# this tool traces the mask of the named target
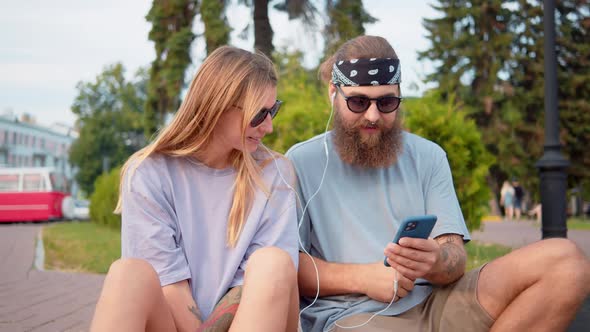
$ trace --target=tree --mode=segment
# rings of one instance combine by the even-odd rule
[[[475,119],[483,134],[483,138],[490,152],[498,157],[497,166],[491,169],[493,188],[505,179],[515,175],[536,197],[538,185],[537,169],[533,165],[543,154],[544,116],[544,40],[542,3],[524,0],[487,2],[461,0],[457,1],[441,1],[434,7],[444,15],[440,18],[425,20],[424,24],[429,32],[431,47],[419,55],[438,63],[437,68],[427,79],[438,82],[443,94],[457,92],[457,97],[473,109],[471,117]],[[585,1],[558,1],[556,8],[558,76],[561,138],[565,153],[571,160],[570,185],[587,181],[590,177],[590,161],[585,156],[583,142],[590,142],[590,68],[590,41],[588,31],[590,24],[590,5]]]
[[[71,163],[79,169],[75,179],[86,194],[91,194],[94,190],[94,182],[98,176],[109,168],[122,164],[128,157],[145,143],[142,132],[142,124],[143,107],[146,97],[146,88],[147,74],[145,70],[140,70],[136,75],[134,81],[126,82],[124,75],[124,67],[120,64],[107,66],[94,82],[81,82],[77,84],[78,94],[72,106],[72,112],[78,116],[78,125],[80,129],[80,134],[78,138],[72,145],[69,158]]]
[[[254,49],[262,52],[270,58],[272,58],[274,47],[272,40],[274,33],[269,19],[268,10],[270,1],[266,0],[240,0],[239,2],[247,6],[252,8],[254,35]],[[289,20],[297,19],[301,19],[306,26],[311,27],[315,26],[316,17],[317,11],[312,0],[282,0],[274,4],[274,8],[279,11],[286,12],[289,16]],[[240,35],[245,37],[252,26],[249,24]]]
[[[204,34],[207,54],[209,54],[218,47],[228,44],[231,30],[231,28],[228,23],[225,13],[225,9],[227,5],[227,0],[201,0],[200,11],[201,19],[204,24]]]
[[[561,118],[562,140],[566,154],[570,160],[569,177],[571,188],[584,183],[590,191],[590,161],[586,148],[590,140],[590,3],[586,1],[571,1],[560,1],[556,3],[557,15],[557,47],[559,90],[559,107]]]
[[[377,20],[365,11],[361,0],[326,0],[326,8],[329,18],[329,22],[326,27],[325,40],[325,49],[324,54],[327,55],[333,54],[342,44],[348,40],[361,35],[365,34],[364,24],[377,22]]]
[[[509,3],[497,0],[492,1],[472,0],[446,0],[432,6],[443,15],[434,19],[424,19],[424,26],[428,32],[427,36],[431,44],[430,48],[419,53],[419,59],[431,59],[435,65],[435,69],[425,80],[437,82],[443,99],[450,95],[469,106],[471,118],[475,119],[488,150],[498,157],[498,165],[492,168],[488,180],[489,186],[499,193],[499,184],[506,176],[502,168],[513,163],[513,156],[520,156],[517,143],[513,138],[514,134],[513,122],[518,120],[518,112],[506,105],[506,91],[510,87],[500,77],[505,75],[508,71],[511,58],[511,44],[514,38],[509,28],[513,20],[513,12],[508,9]]]
[[[153,25],[148,38],[155,43],[156,58],[152,63],[148,85],[148,96],[145,107],[145,115],[144,132],[147,138],[151,137],[164,122],[167,114],[175,112],[180,104],[180,92],[184,85],[185,70],[191,62],[190,53],[190,46],[195,37],[192,31],[192,26],[198,6],[198,0],[154,0],[151,8],[145,19]]]
[[[269,0],[253,0],[253,10],[254,32],[254,48],[262,52],[270,58],[272,58],[272,54],[274,47],[272,42],[273,34],[273,30],[270,24],[268,13],[268,8]]]
[[[505,122],[513,127],[513,137],[514,145],[500,155],[513,155],[503,168],[504,172],[524,178],[528,188],[537,189],[539,182],[537,176],[525,177],[525,175],[538,174],[533,164],[543,155],[544,129],[544,45],[543,10],[540,3],[532,3],[525,1],[519,1],[512,28],[515,32],[512,49],[513,55],[509,81],[514,90],[514,95],[508,100],[506,109],[508,114],[513,114],[514,122],[508,116]],[[574,1],[561,1],[556,4],[556,47],[558,71],[558,91],[560,119],[560,137],[564,152],[571,163],[569,170],[569,186],[574,187],[590,180],[590,160],[585,157],[585,142],[590,142],[590,70],[588,66],[590,62],[590,37],[587,32],[590,25],[590,4]],[[534,196],[539,196],[535,190]]]

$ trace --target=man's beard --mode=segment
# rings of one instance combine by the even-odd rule
[[[394,122],[388,129],[383,120],[379,120],[375,125],[378,131],[369,135],[361,135],[362,127],[371,126],[371,122],[367,120],[363,117],[359,120],[352,124],[347,124],[337,110],[334,121],[334,144],[342,160],[349,164],[367,168],[383,168],[388,167],[395,163],[402,150],[402,133],[401,118],[398,113]]]

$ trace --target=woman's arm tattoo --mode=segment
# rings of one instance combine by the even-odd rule
[[[202,315],[199,309],[194,305],[190,306],[189,304],[188,309],[197,319],[197,320],[201,321],[201,317]]]

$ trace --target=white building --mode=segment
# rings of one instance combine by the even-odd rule
[[[77,137],[77,133],[71,128],[61,125],[55,125],[51,128],[43,127],[35,124],[24,115],[19,121],[16,117],[9,115],[0,115],[0,167],[51,167],[65,175],[68,180],[72,181],[72,194],[77,193],[77,187],[72,180],[76,171],[69,163],[69,150],[72,143]]]

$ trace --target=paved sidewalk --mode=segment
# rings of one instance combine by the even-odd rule
[[[540,240],[542,236],[541,230],[541,226],[531,221],[504,221],[500,222],[484,222],[482,231],[473,232],[472,238],[481,242],[494,243],[500,244],[514,248],[518,248],[534,242]],[[568,230],[568,238],[575,242],[584,252],[590,258],[590,231],[584,230]]]
[[[541,240],[541,226],[531,221],[521,221],[517,222],[511,221],[505,221],[501,222],[485,222],[481,231],[472,232],[472,239],[480,242],[501,244],[513,248],[518,248],[537,241]],[[590,331],[590,297],[588,297],[582,307],[578,312],[575,319],[569,327],[568,332],[585,332]],[[568,230],[568,238],[575,242],[590,259],[590,231],[576,230]]]
[[[68,273],[49,271],[40,271],[34,268],[36,238],[42,226],[38,225],[9,224],[0,226],[0,332],[36,331],[88,331],[96,301],[99,295],[104,276],[78,273]]]

